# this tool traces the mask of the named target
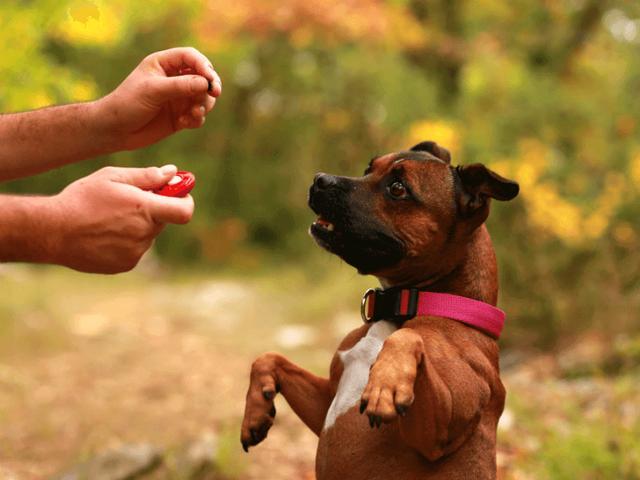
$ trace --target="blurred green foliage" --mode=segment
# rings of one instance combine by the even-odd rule
[[[511,452],[517,469],[524,471],[527,475],[512,474],[511,478],[539,478],[559,480],[582,479],[640,479],[640,452],[637,439],[640,432],[640,423],[637,418],[625,415],[625,402],[629,402],[629,413],[636,397],[637,373],[612,377],[602,386],[602,377],[592,377],[582,383],[556,382],[548,378],[538,385],[539,391],[519,391],[514,385],[507,403],[518,418],[517,426],[511,431],[501,432],[503,450]],[[539,408],[548,401],[549,408]],[[545,395],[540,395],[541,390],[545,390]]]
[[[405,148],[431,138],[452,149],[455,162],[483,162],[521,183],[523,193],[514,203],[494,206],[490,224],[501,264],[503,304],[511,321],[507,343],[551,345],[564,334],[595,326],[613,333],[638,327],[640,263],[640,126],[640,4],[623,0],[561,0],[550,3],[532,0],[359,0],[352,2],[285,0],[157,0],[139,3],[132,0],[6,0],[0,4],[0,43],[5,46],[0,67],[0,111],[15,111],[95,98],[113,89],[148,52],[191,43],[209,56],[224,80],[224,92],[203,130],[184,132],[145,150],[121,153],[4,185],[4,192],[55,193],[71,181],[105,164],[142,165],[174,163],[197,174],[197,215],[189,227],[169,228],[157,241],[157,250],[164,259],[252,267],[274,258],[304,259],[316,249],[305,234],[311,215],[306,206],[306,192],[315,171],[359,175],[372,155]]]

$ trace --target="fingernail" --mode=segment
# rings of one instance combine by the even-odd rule
[[[171,164],[168,164],[161,167],[160,170],[163,175],[175,174],[176,170],[177,172],[177,168],[176,166]]]
[[[201,110],[202,115],[204,115],[206,110],[205,111],[205,106],[201,105],[200,108],[200,112]]]

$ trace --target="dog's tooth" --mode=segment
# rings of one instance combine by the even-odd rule
[[[329,223],[326,227],[328,231],[333,231],[334,229],[334,225],[331,223]]]

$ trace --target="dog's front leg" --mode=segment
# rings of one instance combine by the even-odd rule
[[[414,328],[401,328],[387,338],[370,372],[368,384],[363,391],[360,410],[367,413],[371,427],[399,419],[400,433],[406,443],[419,451],[429,460],[434,461],[458,448],[468,437],[477,425],[481,412],[491,397],[491,390],[482,371],[486,363],[470,345],[466,353],[452,346],[446,338],[434,332],[424,335]]]
[[[397,415],[404,416],[414,401],[415,394],[414,389],[419,366],[423,363],[424,353],[424,344],[420,335],[409,329],[404,328],[396,331],[386,339],[380,352],[370,371],[368,382],[362,394],[360,409],[361,413],[366,412],[369,417],[370,426],[379,428],[382,422],[388,423],[396,419]]]
[[[266,437],[276,415],[274,400],[276,393],[282,393],[290,406],[303,422],[316,434],[320,433],[332,398],[329,386],[329,380],[316,376],[292,363],[282,355],[275,353],[266,353],[256,359],[252,365],[249,389],[247,393],[245,411],[241,432],[241,443],[246,452],[250,446],[257,445]]]

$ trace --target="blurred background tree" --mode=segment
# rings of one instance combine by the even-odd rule
[[[225,266],[254,268],[279,258],[299,262],[319,253],[305,234],[312,217],[306,206],[306,191],[317,170],[357,176],[374,154],[405,148],[429,138],[451,149],[456,163],[483,162],[521,184],[522,195],[514,204],[495,205],[490,224],[501,265],[503,303],[512,321],[508,342],[551,347],[566,333],[596,327],[611,333],[638,328],[640,261],[640,126],[640,3],[622,0],[499,1],[429,0],[314,0],[153,0],[141,3],[131,0],[4,0],[0,5],[0,44],[5,46],[0,67],[0,111],[8,112],[91,99],[109,92],[148,52],[190,43],[209,56],[224,80],[224,93],[203,130],[185,132],[143,151],[121,153],[1,186],[5,192],[52,193],[102,165],[159,165],[171,162],[197,173],[197,215],[189,227],[169,228],[158,240],[156,250],[165,261],[197,262],[210,268]]]

